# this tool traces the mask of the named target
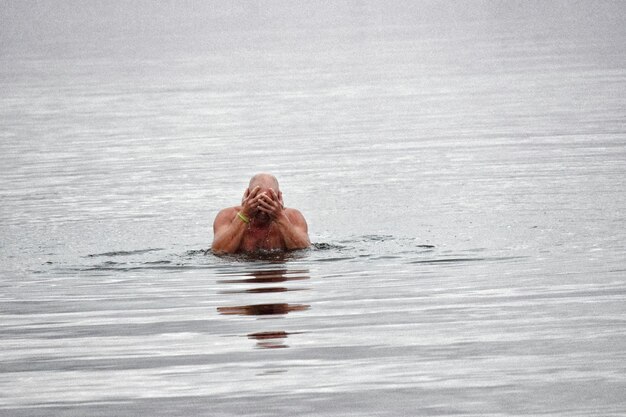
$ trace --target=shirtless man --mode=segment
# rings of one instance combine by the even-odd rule
[[[254,252],[260,250],[290,250],[306,248],[310,246],[307,222],[298,210],[284,207],[282,196],[277,179],[269,174],[262,173],[253,176],[244,194],[241,205],[224,209],[219,212],[214,221],[214,238],[211,249],[216,253]]]

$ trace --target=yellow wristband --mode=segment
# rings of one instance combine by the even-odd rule
[[[238,212],[237,215],[243,222],[248,224],[250,223],[250,219],[241,212]]]

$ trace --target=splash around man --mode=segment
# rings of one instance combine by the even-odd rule
[[[254,252],[268,250],[292,250],[310,247],[307,222],[298,210],[284,207],[282,195],[277,179],[271,174],[262,173],[253,176],[243,196],[241,205],[221,210],[216,217],[213,225],[214,235],[212,250],[216,253],[223,253]]]

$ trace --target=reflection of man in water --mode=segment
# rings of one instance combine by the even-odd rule
[[[211,247],[215,253],[253,252],[260,250],[286,250],[301,249],[310,246],[307,223],[303,216],[298,210],[284,207],[282,196],[277,179],[273,175],[261,173],[252,177],[243,197],[241,205],[224,209],[219,212],[214,221],[214,239]]]

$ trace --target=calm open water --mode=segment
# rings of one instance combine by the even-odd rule
[[[352,3],[294,5],[276,2],[231,6],[184,3],[113,6],[65,1],[54,6],[5,1],[0,8],[4,20],[0,53],[0,416],[213,416],[217,415],[406,416],[452,415],[465,416],[622,416],[626,414],[626,10],[622,2],[474,2]],[[207,254],[212,238],[211,224],[218,209],[237,204],[251,174],[268,170],[279,177],[287,206],[298,207],[308,219],[313,246],[310,250],[251,258]]]

